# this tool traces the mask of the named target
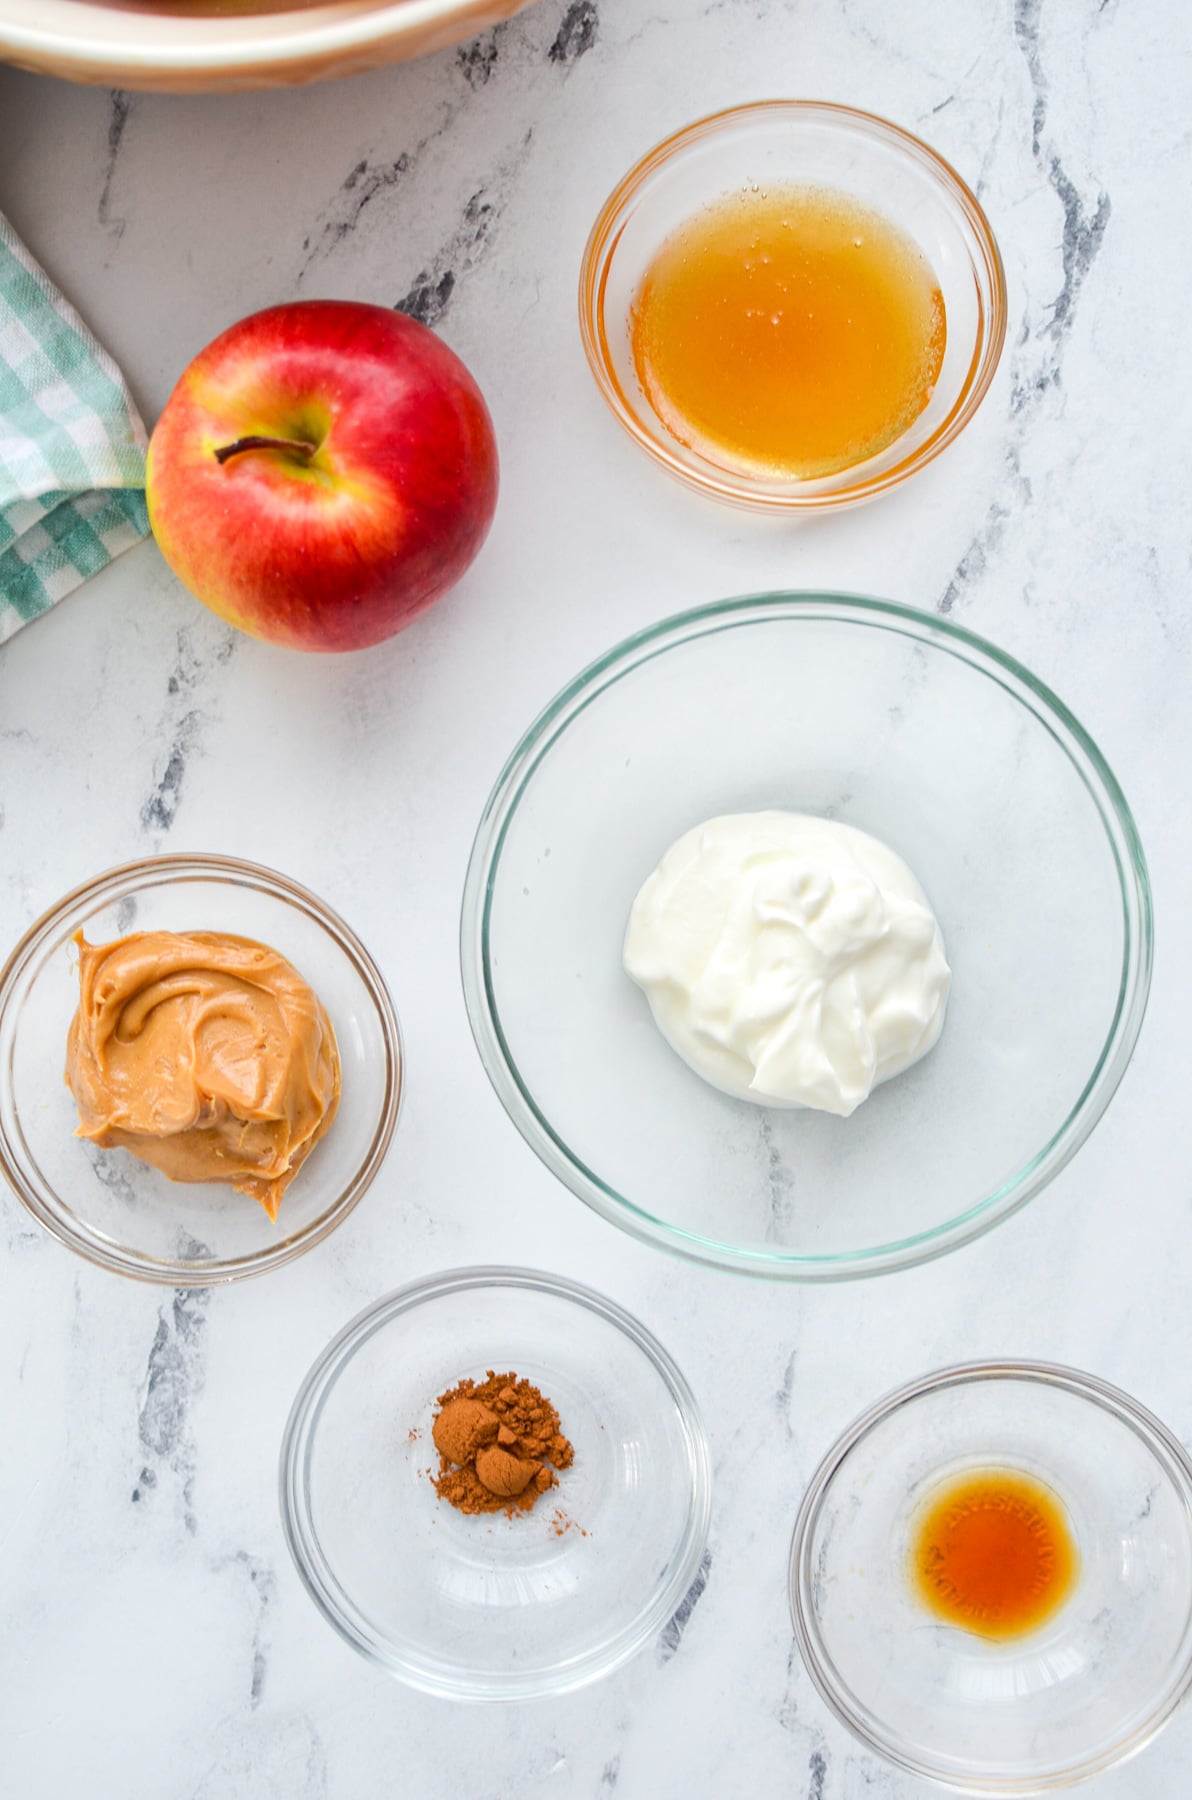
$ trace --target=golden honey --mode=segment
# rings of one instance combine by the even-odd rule
[[[877,454],[907,430],[931,399],[944,355],[946,328],[944,300],[930,264],[910,238],[887,219],[841,192],[813,187],[784,187],[731,193],[692,218],[663,244],[647,270],[631,308],[630,336],[637,377],[648,403],[672,435],[713,462],[738,472],[804,479],[831,475]]]
[[[1055,1614],[1073,1590],[1079,1569],[1079,1554],[1063,1505],[1044,1485],[1019,1471],[996,1468],[968,1472],[935,1491],[915,1524],[911,1554],[913,1584],[920,1601],[941,1620],[987,1638],[1005,1639],[1029,1633]]]

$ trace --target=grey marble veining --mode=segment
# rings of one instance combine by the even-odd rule
[[[789,1535],[805,1481],[836,1433],[881,1391],[941,1362],[994,1353],[1042,1356],[1090,1368],[1134,1392],[1192,1444],[1186,999],[1192,983],[1186,771],[1192,763],[1187,451],[1192,338],[1185,329],[1192,47],[1174,0],[542,0],[475,43],[422,62],[303,92],[192,98],[86,91],[0,70],[0,205],[119,361],[150,424],[196,349],[248,310],[296,295],[352,296],[404,307],[443,333],[485,388],[502,448],[503,498],[485,552],[447,602],[367,658],[301,658],[243,639],[189,600],[149,544],[117,563],[0,651],[0,949],[66,889],[108,864],[163,848],[226,850],[286,869],[342,911],[380,961],[402,1016],[410,1063],[409,1102],[382,1177],[342,1230],[308,1257],[263,1281],[209,1294],[154,1291],[78,1264],[0,1193],[0,1791],[31,1800],[349,1800],[390,1793],[417,1800],[917,1799],[931,1791],[867,1755],[827,1714],[797,1658],[784,1588]],[[881,594],[943,612],[993,638],[1054,686],[1100,742],[1135,808],[1156,885],[1159,948],[1151,1007],[1130,1074],[1094,1137],[1049,1191],[987,1239],[924,1270],[831,1292],[762,1288],[676,1265],[603,1226],[550,1179],[505,1120],[474,1056],[458,986],[455,918],[471,835],[492,779],[526,722],[581,665],[627,632],[686,605],[752,589],[822,586]],[[405,1691],[358,1660],[318,1619],[289,1564],[276,1514],[276,1450],[296,1383],[332,1332],[383,1289],[433,1269],[489,1259],[526,1261],[587,1279],[642,1316],[682,1365],[703,1406],[716,1460],[713,1533],[696,1585],[652,1649],[603,1683],[567,1699],[514,1708],[457,1708]],[[795,526],[721,510],[674,486],[642,460],[607,415],[584,366],[574,311],[579,255],[597,206],[647,146],[703,112],[776,93],[843,100],[889,117],[928,139],[980,193],[1007,261],[1011,323],[1003,365],[978,420],[952,450],[901,492],[852,514]],[[1192,1790],[1192,1711],[1139,1759],[1089,1785],[1097,1800],[1179,1800]]]

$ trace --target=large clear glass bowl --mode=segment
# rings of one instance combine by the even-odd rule
[[[972,1239],[1035,1196],[1085,1141],[1122,1078],[1142,1021],[1152,964],[1151,907],[1144,857],[1125,798],[1095,744],[1058,699],[1013,659],[946,620],[880,601],[828,594],[774,594],[722,602],[661,623],[621,644],[577,677],[534,722],[503,769],[480,822],[467,877],[461,928],[462,977],[471,1025],[487,1072],[512,1119],[539,1156],[583,1201],[636,1236],[704,1263],[769,1276],[822,1280],[907,1267]],[[766,1108],[729,1098],[703,1081],[666,1045],[620,959],[633,896],[669,845],[704,818],[768,807],[823,815],[869,831],[904,857],[934,905],[953,972],[952,996],[939,1045],[915,1067],[877,1089],[852,1118]]]
[[[790,1589],[796,1636],[810,1675],[830,1708],[866,1745],[907,1770],[975,1795],[1026,1795],[1054,1789],[1096,1773],[1145,1747],[1192,1685],[1192,1462],[1172,1434],[1138,1402],[1091,1375],[1053,1365],[1007,1362],[965,1365],[932,1374],[888,1396],[847,1430],[814,1474],[798,1517],[791,1550]],[[1014,1469],[1042,1482],[1062,1501],[1080,1556],[1076,1586],[1058,1611],[1027,1635],[996,1642],[937,1620],[920,1604],[909,1577],[913,1521],[937,1484],[967,1470],[992,1467]]]
[[[819,511],[857,504],[898,485],[941,453],[969,423],[990,387],[1004,345],[1007,317],[1005,278],[997,243],[978,200],[949,164],[913,135],[876,116],[827,102],[772,100],[736,107],[697,121],[657,145],[626,175],[605,203],[591,231],[579,276],[580,331],[591,371],[612,412],[634,441],[671,475],[708,496],[740,506],[780,513]],[[646,398],[634,368],[629,315],[642,280],[661,246],[707,204],[741,188],[783,184],[834,189],[884,216],[916,244],[933,270],[945,304],[947,337],[944,359],[931,398],[921,415],[883,451],[829,476],[807,479],[751,474],[710,459],[670,433]]]
[[[710,1518],[710,1455],[694,1399],[678,1368],[646,1329],[612,1302],[573,1282],[522,1268],[474,1268],[431,1276],[380,1299],[349,1324],[320,1355],[294,1402],[281,1452],[280,1491],[284,1532],[303,1583],[328,1622],[361,1654],[410,1686],[462,1700],[517,1700],[579,1688],[612,1670],[660,1634],[698,1575]],[[555,1406],[575,1462],[529,1513],[465,1515],[437,1496],[430,1480],[439,1463],[430,1435],[438,1396],[468,1377],[481,1381],[491,1370],[529,1378]]]
[[[235,859],[209,855],[162,855],[112,869],[65,896],[26,933],[0,972],[0,1170],[33,1216],[64,1244],[97,1265],[122,1274],[180,1287],[220,1284],[282,1266],[324,1239],[358,1203],[380,1167],[396,1124],[402,1091],[403,1060],[398,1022],[383,979],[372,958],[342,919],[306,889],[282,874]],[[105,1150],[76,1137],[77,1111],[64,1079],[67,1031],[79,1000],[73,934],[81,929],[93,944],[137,930],[224,931],[259,940],[283,954],[315,990],[336,1032],[342,1067],[342,1096],[334,1122],[286,1192],[275,1223],[254,1199],[218,1183],[177,1184],[122,1150]]]

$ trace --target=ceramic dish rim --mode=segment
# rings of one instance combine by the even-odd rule
[[[132,42],[114,44],[102,34],[102,17],[76,24],[48,39],[44,29],[0,19],[0,52],[54,58],[64,72],[104,67],[125,69],[130,76],[152,76],[253,73],[264,67],[279,72],[312,56],[383,46],[387,38],[399,41],[431,26],[466,24],[474,14],[482,21],[491,7],[488,0],[379,0],[370,10],[345,18],[303,23],[299,13],[288,37],[271,41],[212,36],[201,41],[184,34],[146,47]],[[150,20],[170,32],[195,22],[196,15],[176,19],[164,14]],[[219,28],[222,19],[216,14],[208,23]]]
[[[287,1418],[279,1455],[278,1487],[283,1536],[301,1582],[320,1613],[336,1632],[369,1662],[418,1691],[460,1701],[512,1702],[570,1693],[606,1675],[637,1655],[674,1614],[697,1577],[711,1524],[712,1457],[700,1410],[687,1380],[667,1350],[634,1315],[594,1289],[571,1279],[528,1267],[487,1264],[454,1268],[419,1278],[385,1294],[357,1313],[325,1346],[304,1376]],[[389,1642],[370,1630],[321,1551],[308,1504],[310,1464],[319,1421],[328,1398],[357,1351],[395,1319],[438,1298],[481,1288],[525,1289],[580,1304],[622,1332],[645,1357],[673,1399],[687,1446],[690,1478],[688,1517],[672,1574],[612,1650],[575,1657],[553,1673],[541,1670],[510,1676],[452,1676],[422,1660],[396,1653]],[[349,1602],[352,1617],[338,1596]]]
[[[1143,1404],[1104,1379],[1067,1365],[1029,1359],[987,1359],[951,1365],[905,1383],[879,1399],[842,1432],[815,1468],[798,1510],[789,1553],[787,1587],[796,1640],[805,1669],[829,1710],[860,1742],[894,1766],[958,1792],[975,1795],[1015,1797],[1053,1791],[1106,1771],[1139,1753],[1157,1736],[1192,1688],[1192,1615],[1184,1629],[1182,1669],[1145,1720],[1117,1744],[1089,1757],[1028,1777],[960,1776],[891,1743],[878,1720],[838,1676],[817,1630],[810,1592],[814,1577],[810,1564],[813,1530],[832,1480],[862,1439],[901,1409],[930,1394],[977,1381],[1018,1380],[1057,1388],[1096,1406],[1132,1431],[1163,1467],[1182,1503],[1192,1539],[1192,1459],[1171,1430]]]
[[[808,99],[770,98],[725,108],[689,123],[653,146],[622,177],[603,204],[590,231],[582,257],[578,295],[579,325],[588,366],[611,412],[633,441],[670,475],[699,493],[742,508],[783,514],[820,512],[859,504],[893,488],[931,462],[955,440],[981,406],[998,368],[1008,327],[1008,296],[1003,262],[991,224],[975,194],[948,161],[916,135],[878,115],[836,102]],[[626,398],[614,364],[603,310],[609,272],[632,205],[651,177],[694,144],[750,121],[782,114],[844,128],[879,142],[926,171],[953,214],[962,217],[978,248],[981,279],[977,283],[978,320],[967,371],[949,413],[923,442],[890,465],[865,475],[872,458],[830,476],[802,482],[738,473],[702,458],[695,467],[674,451],[667,428],[648,429]]]
[[[1093,739],[1054,692],[1011,656],[954,621],[891,601],[825,590],[777,590],[714,602],[670,616],[622,640],[579,672],[534,719],[505,762],[481,814],[469,860],[460,920],[460,963],[466,1010],[482,1064],[506,1112],[543,1163],[582,1201],[636,1238],[702,1264],[768,1279],[843,1280],[914,1266],[970,1242],[1026,1204],[1070,1161],[1102,1117],[1128,1066],[1145,1013],[1153,958],[1153,913],[1146,859],[1125,795]],[[1056,1131],[1013,1176],[939,1226],[857,1251],[791,1255],[737,1247],[669,1223],[613,1188],[572,1151],[550,1122],[523,1080],[504,1036],[493,988],[490,931],[493,890],[506,834],[538,766],[574,719],[616,682],[670,649],[729,629],[780,618],[843,623],[884,630],[955,657],[998,685],[1033,715],[1067,757],[1100,816],[1117,873],[1124,937],[1117,1000],[1107,1036],[1077,1099]]]
[[[210,1288],[263,1274],[291,1262],[329,1236],[355,1208],[380,1169],[398,1122],[406,1088],[406,1059],[399,1021],[385,982],[374,959],[342,918],[301,883],[269,867],[230,856],[193,852],[169,852],[121,863],[78,885],[38,917],[23,934],[0,969],[0,1051],[2,1055],[10,1005],[45,942],[87,901],[119,897],[120,890],[142,892],[155,876],[169,883],[188,878],[223,881],[232,886],[249,886],[301,912],[321,927],[361,980],[377,1013],[385,1049],[385,1087],[379,1119],[362,1161],[337,1200],[304,1231],[273,1248],[230,1259],[213,1259],[207,1268],[130,1255],[117,1247],[107,1248],[80,1234],[44,1197],[27,1173],[9,1138],[5,1108],[0,1108],[0,1172],[22,1206],[60,1243],[95,1266],[133,1279],[180,1288]],[[16,1039],[14,1027],[0,1081],[12,1093],[11,1059]],[[60,1197],[46,1184],[55,1201]]]

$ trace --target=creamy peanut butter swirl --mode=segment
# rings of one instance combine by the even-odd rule
[[[341,1091],[340,1061],[331,1022],[313,990],[279,953],[253,940],[216,932],[172,933],[149,930],[93,946],[78,932],[80,1001],[68,1034],[65,1078],[79,1109],[78,1135],[107,1148],[122,1147],[178,1182],[222,1181],[258,1200],[274,1220],[285,1189],[334,1118]]]

